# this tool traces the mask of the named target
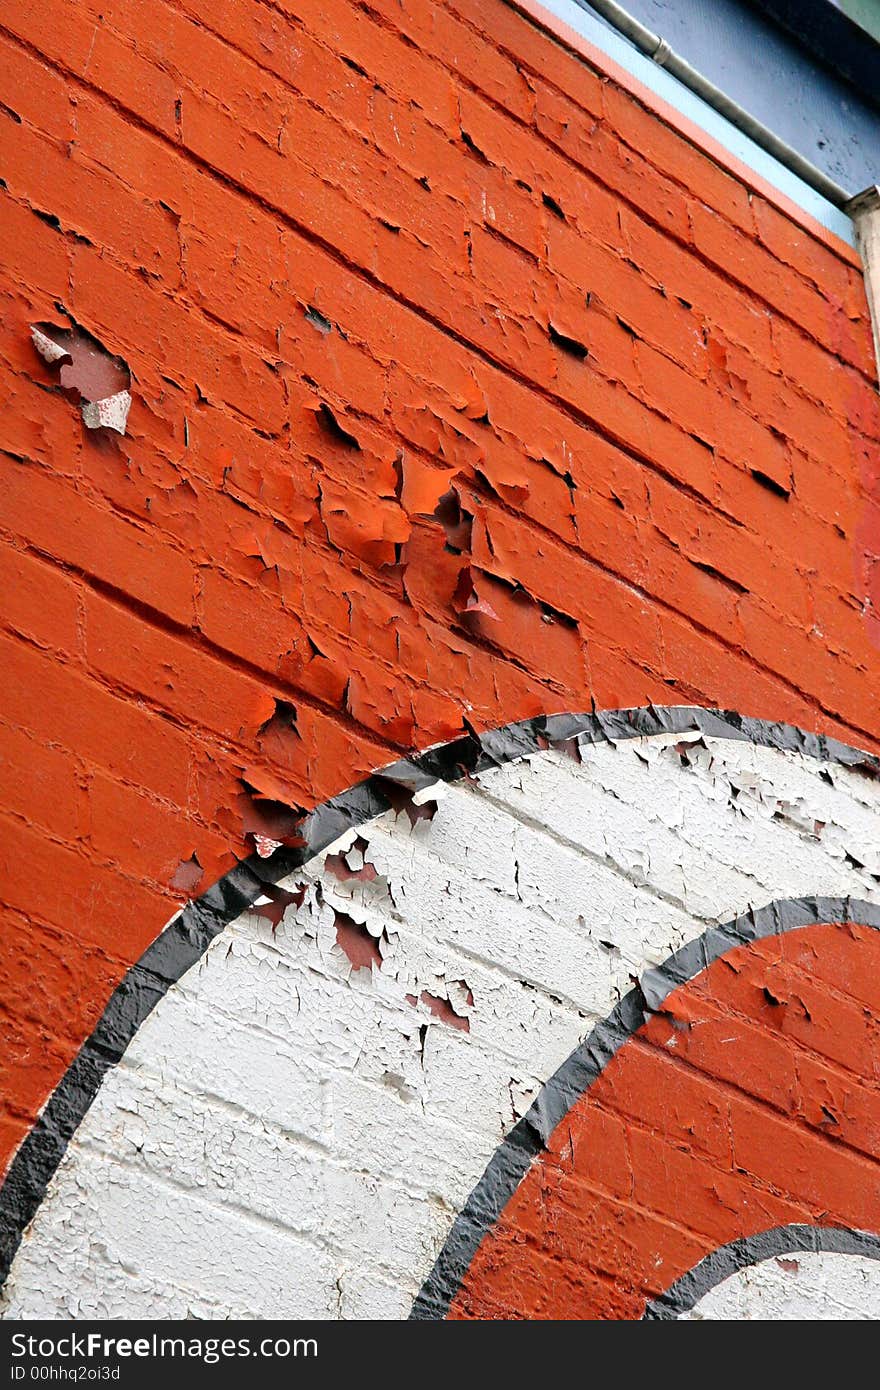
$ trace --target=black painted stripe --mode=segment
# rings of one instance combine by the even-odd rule
[[[650,706],[616,711],[540,716],[479,735],[474,733],[391,765],[317,807],[303,823],[304,848],[281,848],[266,860],[252,854],[176,915],[113,992],[94,1031],[68,1069],[14,1157],[0,1192],[0,1288],[7,1276],[24,1231],[35,1214],[72,1137],[89,1108],[108,1070],[120,1059],[142,1023],[171,986],[197,962],[220,931],[254,903],[268,883],[273,885],[295,872],[343,834],[392,809],[383,784],[394,781],[414,792],[439,781],[453,782],[545,749],[548,745],[577,737],[595,744],[662,735],[695,733],[749,742],[855,768],[880,777],[880,758],[824,736],[806,733],[790,725],[749,718],[732,711]],[[436,1266],[414,1305],[413,1318],[442,1317],[465,1271],[464,1255],[475,1250],[503,1194],[511,1194],[553,1126],[549,1122],[567,1096],[569,1105],[592,1080],[626,1035],[625,1000],[543,1089],[536,1102],[502,1144],[457,1221]],[[765,911],[787,913],[792,905],[783,904]]]
[[[661,1296],[647,1305],[644,1318],[650,1320],[673,1320],[692,1310],[705,1294],[741,1269],[770,1259],[797,1253],[828,1252],[862,1256],[880,1262],[880,1238],[870,1233],[839,1227],[822,1227],[805,1224],[791,1224],[770,1229],[717,1248],[679,1279]]]

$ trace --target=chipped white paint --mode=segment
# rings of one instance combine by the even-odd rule
[[[83,421],[88,429],[107,428],[124,435],[131,403],[131,395],[126,389],[113,395],[94,402],[82,402],[81,409]]]
[[[79,1131],[15,1260],[4,1308],[13,1317],[307,1316],[404,1318],[454,1219],[499,1142],[545,1080],[644,969],[717,922],[777,898],[813,893],[880,899],[880,795],[876,784],[854,771],[735,741],[663,737],[583,749],[582,765],[557,753],[539,754],[445,791],[432,822],[389,814],[359,830],[377,879],[341,882],[317,861],[287,885],[309,884],[302,907],[288,910],[276,932],[256,913],[241,917],[156,1008],[106,1082]],[[382,953],[382,969],[353,970],[336,940],[335,908],[367,927]],[[470,1031],[449,1027],[421,1001],[423,992],[449,1001]]]
[[[83,400],[80,406],[82,418],[85,426],[90,429],[106,428],[124,435],[132,400],[129,390],[123,390],[95,401]],[[47,364],[55,366],[61,363],[71,363],[73,359],[69,350],[44,333],[35,325],[31,325],[31,337],[34,348]]]
[[[690,1312],[681,1315],[680,1320],[880,1320],[880,1262],[860,1255],[823,1251],[798,1253],[774,1257],[737,1271],[705,1294]]]
[[[31,336],[34,347],[39,354],[47,363],[51,365],[69,357],[69,353],[35,326],[31,326]]]

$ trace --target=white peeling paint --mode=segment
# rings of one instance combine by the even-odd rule
[[[332,848],[336,855],[362,839],[377,879],[340,881],[316,861],[286,886],[309,885],[301,908],[288,910],[274,935],[265,917],[247,913],[217,938],[201,963],[172,988],[137,1034],[122,1064],[110,1073],[59,1169],[14,1263],[3,1307],[11,1317],[110,1317],[221,1316],[405,1317],[454,1219],[502,1138],[548,1077],[642,972],[714,923],[781,897],[816,893],[879,900],[880,795],[876,784],[855,771],[733,741],[663,737],[583,749],[583,763],[549,751],[446,789],[432,820],[387,814]],[[381,951],[382,969],[354,969],[336,939],[336,909],[367,928]],[[448,1003],[469,1032],[435,1017],[425,995]]]
[[[69,357],[68,352],[34,326],[31,326],[31,336],[34,347],[41,357],[50,365]]]
[[[877,1320],[880,1316],[880,1262],[860,1255],[825,1251],[799,1252],[790,1255],[774,1257],[739,1270],[705,1294],[690,1312],[681,1315],[680,1320]]]
[[[82,402],[81,409],[83,421],[87,428],[107,428],[124,435],[131,403],[131,394],[127,391],[122,391],[113,395],[94,402]]]

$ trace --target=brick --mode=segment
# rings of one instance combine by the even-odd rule
[[[511,1278],[497,1280],[497,1287],[490,1292],[487,1288],[465,1286],[453,1305],[451,1317],[484,1320],[567,1320],[588,1318],[629,1320],[638,1318],[643,1302],[636,1294],[593,1276],[572,1264],[567,1264],[538,1255],[534,1267],[526,1270],[517,1268]],[[522,1240],[517,1234],[505,1232],[493,1241],[501,1268],[506,1246]]]
[[[409,14],[392,0],[380,0],[374,9],[388,22],[414,40],[425,53],[448,71],[467,80],[520,119],[528,120],[532,106],[530,86],[519,64],[502,53],[490,41],[495,36],[493,30],[476,26],[470,13],[462,18],[437,5],[424,14],[415,6]]]
[[[690,211],[693,241],[698,251],[710,261],[724,269],[778,311],[791,318],[809,331],[815,326],[819,316],[825,321],[843,317],[842,311],[830,311],[813,288],[796,273],[784,271],[781,265],[757,244],[745,242],[736,230],[725,223],[714,213],[698,204],[693,204]],[[863,369],[868,358],[840,323],[835,345],[838,351],[849,361]]]
[[[20,730],[2,726],[0,730],[0,764],[6,789],[5,808],[58,837],[72,843],[81,838],[87,826],[87,805],[81,769],[69,753],[50,747]]]
[[[95,26],[90,13],[85,7],[78,7],[63,0],[51,10],[32,0],[25,0],[7,27],[15,34],[26,41],[48,58],[61,61],[71,70],[79,73],[85,69],[95,36]]]
[[[62,77],[47,64],[5,36],[0,41],[0,70],[7,93],[15,93],[13,105],[17,115],[56,141],[68,140],[73,132],[73,110],[69,91]],[[16,139],[15,133],[7,130],[3,148]]]
[[[368,13],[356,7],[328,10],[310,0],[298,0],[295,9],[285,1],[280,8],[287,14],[295,13],[309,31],[341,56],[353,61],[381,86],[407,100],[414,99],[436,125],[448,129],[452,127],[455,114],[454,85],[449,72],[434,64],[411,45],[405,44],[399,35],[374,22]]]
[[[798,1116],[814,1129],[828,1137],[832,1136],[848,1146],[858,1150],[871,1159],[875,1159],[880,1141],[880,1097],[876,1090],[810,1056],[802,1055],[797,1060],[801,1097]]]
[[[735,1161],[742,1169],[773,1183],[784,1173],[786,1186],[796,1200],[813,1213],[834,1220],[836,1214],[845,1210],[861,1229],[869,1228],[876,1220],[876,1187],[873,1177],[874,1165],[826,1137],[776,1118],[762,1117],[760,1125],[756,1124],[753,1108],[745,1101],[734,1100],[730,1106]]]
[[[8,679],[5,710],[6,718],[46,742],[58,744],[125,779],[144,786],[180,804],[186,804],[189,744],[186,734],[147,710],[140,701],[130,701],[120,694],[114,694],[70,668],[7,638],[2,640],[3,663]]]
[[[32,286],[51,295],[67,284],[70,250],[64,238],[38,217],[34,211],[18,203],[10,196],[4,196],[0,201],[0,244],[3,263],[8,264],[11,247],[21,247],[17,254],[18,272],[25,284]]]
[[[622,208],[620,215],[621,223],[630,257],[645,277],[694,308],[712,322],[723,323],[725,333],[765,360],[773,361],[771,315],[767,308],[729,283],[722,272],[704,265],[693,256],[685,257],[673,239],[634,215],[628,208]]]
[[[622,1055],[615,1066],[614,1081],[608,1100],[616,1112],[650,1128],[665,1131],[673,1142],[715,1160],[724,1171],[730,1166],[730,1147],[728,1105],[726,1093],[694,1070],[678,1066],[673,1053],[664,1053],[645,1047],[640,1043],[634,1044],[638,1057],[638,1066],[628,1068]],[[645,1075],[653,1078],[656,1086],[642,1084]]]
[[[146,201],[135,204],[126,190],[81,159],[74,140],[61,146],[22,125],[0,155],[0,171],[10,190],[51,216],[57,216],[64,228],[85,236],[172,285],[178,282],[179,245],[173,220],[160,206]]]
[[[564,46],[547,40],[527,17],[517,10],[498,4],[492,6],[491,23],[486,25],[489,35],[502,51],[513,57],[518,65],[534,76],[543,78],[562,91],[585,111],[597,116],[602,112],[602,91],[605,81],[604,75]]]
[[[258,716],[265,705],[265,694],[259,683],[199,650],[184,638],[147,626],[132,613],[92,592],[86,597],[86,654],[92,670],[136,696],[148,698],[186,722],[197,722],[224,737],[240,737],[246,729],[264,721]]]
[[[115,983],[191,891],[205,889],[253,847],[243,828],[242,780],[307,810],[408,752],[539,714],[672,703],[722,706],[876,749],[877,634],[869,599],[880,587],[874,448],[880,434],[864,289],[849,251],[814,233],[524,12],[495,0],[376,0],[372,3],[167,0],[148,13],[133,0],[26,0],[4,19],[0,64],[16,115],[0,119],[4,338],[0,393],[4,429],[1,663],[8,682],[0,749],[9,789],[3,823],[2,1023],[7,1032],[0,1156],[11,1154],[91,1028]],[[312,863],[300,877],[322,888],[279,922],[239,920],[167,997],[102,1090],[16,1266],[14,1316],[110,1315],[272,1316],[285,1290],[258,1278],[265,1243],[310,1315],[405,1316],[451,1221],[528,1100],[650,964],[737,911],[808,892],[871,897],[877,788],[863,775],[770,748],[711,739],[595,746],[576,761],[542,753],[448,789],[431,821],[391,815],[363,829],[378,878],[347,880]],[[621,1050],[560,1124],[472,1265],[453,1317],[631,1317],[718,1244],[791,1221],[877,1224],[876,932],[819,926],[746,947],[684,988]],[[125,438],[90,435],[29,342],[28,324],[69,312],[131,366],[133,407]],[[368,972],[353,969],[336,916],[364,910],[380,949]],[[448,485],[474,520],[454,546],[432,508]],[[497,616],[461,613],[464,568]],[[206,1238],[232,1272],[223,1291],[207,1281]],[[171,884],[192,853],[204,872],[191,890]],[[175,1195],[166,1229],[155,1226],[158,1193]],[[289,732],[270,725],[280,700],[293,708]],[[357,442],[335,436],[321,403]]]
[[[581,1270],[607,1279],[620,1290],[632,1290],[648,1296],[660,1294],[678,1277],[679,1271],[691,1269],[703,1256],[705,1244],[689,1232],[673,1228],[643,1209],[612,1199],[567,1176],[534,1195],[531,1204],[518,1203],[509,1223],[516,1232],[537,1243],[551,1260],[574,1264]]]
[[[668,125],[636,98],[617,84],[607,83],[603,89],[604,112],[616,135],[684,188],[698,192],[700,199],[746,235],[753,234],[753,197],[750,190],[738,179],[722,169],[718,163]]]
[[[27,917],[11,916],[0,941],[0,976],[4,990],[4,1006],[15,1018],[20,1028],[25,1019],[34,1023],[50,1016],[57,1037],[77,1043],[83,1034],[92,1030],[100,1017],[101,1003],[113,992],[125,964],[97,950],[86,948],[76,937],[27,922]]]
[[[755,227],[761,243],[781,261],[795,269],[834,302],[849,298],[850,284],[847,264],[812,235],[774,207],[763,196],[752,197],[752,208]]]
[[[159,803],[141,791],[118,783],[100,772],[95,772],[89,782],[89,841],[95,853],[105,860],[118,865],[117,872],[136,873],[164,888],[173,887],[171,881],[180,862],[188,859],[194,853],[203,864],[222,860],[231,847],[192,818],[181,814],[177,808]]]
[[[39,1023],[19,1019],[4,1013],[0,1018],[0,1033],[2,1037],[2,1050],[0,1054],[0,1081],[7,1096],[14,1097],[13,1107],[14,1123],[4,1127],[2,1137],[11,1148],[4,1151],[4,1158],[9,1161],[12,1147],[20,1141],[22,1130],[29,1132],[45,1098],[54,1088],[76,1054],[76,1044],[70,1039],[62,1041],[54,1037]]]
[[[219,571],[207,569],[202,573],[198,605],[198,627],[217,646],[234,652],[256,666],[276,672],[293,645],[302,639],[303,626],[296,614],[283,612],[277,595],[261,590],[256,586],[237,583]]]
[[[185,306],[160,295],[89,248],[78,245],[73,254],[75,280],[72,309],[99,332],[113,332],[122,354],[136,344],[137,356],[130,355],[129,364],[135,374],[154,379],[158,372],[181,375],[210,397],[214,392],[220,401],[236,408],[266,433],[281,430],[287,415],[282,380],[270,362],[227,332],[222,331]],[[125,316],[114,315],[109,323],[108,306],[126,304]],[[133,409],[132,428],[137,419]]]
[[[738,1020],[734,1026],[727,1009],[701,996],[697,1003],[689,1006],[681,1029],[676,1028],[677,1013],[674,1000],[669,1006],[671,1018],[659,1017],[647,1025],[643,1036],[660,1049],[666,1049],[701,1074],[737,1086],[746,1092],[784,1111],[792,1109],[797,1091],[795,1061],[792,1049],[773,1031]],[[737,1047],[732,1048],[729,1041],[733,1027]]]
[[[3,620],[5,625],[42,648],[74,654],[79,650],[79,616],[80,586],[56,570],[52,572],[43,561],[5,546],[0,546],[0,588],[4,596]]]
[[[782,958],[807,976],[819,968],[821,955],[821,975],[824,982],[844,996],[859,1000],[873,1013],[880,1008],[880,985],[874,972],[866,967],[874,948],[875,940],[873,929],[852,924],[844,926],[827,926],[810,933],[789,933],[782,939]]]
[[[80,940],[111,952],[116,958],[136,960],[174,910],[171,898],[137,881],[134,877],[120,875],[118,867],[103,871],[87,855],[50,840],[18,822],[4,819],[3,851],[4,896],[9,906],[64,931],[75,918]]]
[[[0,482],[6,512],[16,533],[30,544],[111,584],[122,580],[129,595],[181,622],[189,622],[192,614],[193,565],[186,555],[161,543],[132,524],[78,493],[69,483],[52,474],[6,462]]]
[[[713,1245],[728,1243],[730,1230],[760,1230],[803,1220],[806,1213],[795,1183],[792,1196],[778,1197],[738,1173],[721,1171],[717,1166],[698,1160],[641,1130],[633,1135],[632,1145],[633,1161],[638,1173],[633,1192],[636,1202],[669,1221],[681,1218],[681,1193],[686,1190],[688,1194],[686,1220],[689,1228],[708,1237]],[[734,1117],[734,1164],[742,1164]],[[737,1102],[732,1102],[732,1110],[737,1114]]]

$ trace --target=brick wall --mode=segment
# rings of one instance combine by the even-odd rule
[[[739,740],[676,735],[630,742],[545,751],[445,789],[430,820],[390,812],[369,821],[285,882],[292,900],[274,929],[259,910],[237,919],[155,1007],[86,1115],[23,1243],[6,1290],[6,1316],[406,1317],[470,1193],[532,1101],[552,1116],[560,1071],[585,1037],[597,1052],[603,1022],[644,974],[678,952],[677,978],[687,978],[683,952],[708,943],[713,925],[739,919],[743,936],[704,973],[653,1005],[649,1016],[557,1126],[496,1228],[476,1205],[470,1216],[488,1229],[451,1308],[464,1317],[632,1317],[721,1245],[791,1224],[880,1229],[876,1150],[877,961],[880,950],[880,797],[863,772]],[[792,904],[808,883],[825,905],[790,930],[760,937],[764,918],[744,919],[750,904]],[[843,1271],[823,1270],[838,1305],[867,1313],[878,1301],[854,1296],[850,1251]],[[859,901],[862,925],[823,925],[832,902]],[[805,1297],[797,1264],[770,1306]]]
[[[854,254],[710,156],[615,75],[599,70],[502,0],[352,4],[185,0],[155,5],[21,0],[0,22],[3,310],[3,667],[9,678],[3,726],[3,1157],[8,1162],[124,975],[180,905],[250,853],[262,797],[306,811],[410,750],[548,712],[654,706],[727,707],[876,751],[880,584],[876,374],[861,275]],[[29,340],[31,323],[79,324],[129,366],[133,402],[125,436],[89,430]],[[861,965],[841,992],[857,999]],[[816,871],[791,892],[817,893]]]

